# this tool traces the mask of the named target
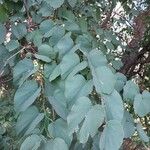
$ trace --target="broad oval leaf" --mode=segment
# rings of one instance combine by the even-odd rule
[[[51,140],[47,142],[44,146],[44,150],[69,150],[69,149],[67,145],[63,139],[59,138],[55,138],[54,140]]]
[[[74,77],[68,78],[66,79],[65,84],[65,94],[66,98],[70,99],[74,98],[81,89],[85,84],[86,82],[85,78],[81,75],[75,75]]]
[[[123,89],[123,96],[124,100],[133,102],[134,101],[134,97],[139,93],[139,88],[134,82],[130,80],[131,81],[127,81],[126,84]]]
[[[71,111],[68,116],[67,119],[68,124],[70,132],[71,133],[72,133],[76,130],[77,130],[79,123],[81,123],[81,122],[84,118],[88,111],[91,109],[92,105],[90,99],[86,97],[80,97],[80,98],[76,100],[75,104],[72,106]]]
[[[26,138],[24,142],[22,144],[20,148],[20,150],[38,150],[40,146],[42,143],[42,138],[39,136],[35,134],[32,135]]]
[[[149,142],[149,137],[148,137],[143,129],[142,125],[139,123],[138,123],[136,127],[138,133],[142,141],[147,142]]]
[[[120,122],[123,118],[124,111],[122,98],[121,97],[119,93],[115,90],[109,95],[105,95],[102,97],[104,100],[104,102],[106,110],[107,118],[109,120],[114,120],[112,119],[120,120]]]
[[[57,119],[56,121],[50,124],[49,123],[48,129],[50,136],[54,137],[54,138],[58,137],[63,139],[68,145],[69,147],[72,141],[72,137],[73,139],[72,135],[69,135],[69,130],[67,122],[62,119]]]
[[[85,119],[79,133],[79,136],[78,137],[80,142],[82,143],[86,143],[87,141],[89,136],[91,136],[93,138],[98,131],[98,129],[102,124],[104,122],[105,112],[104,108],[100,105],[96,105],[92,107],[88,112],[85,117]]]
[[[17,120],[16,126],[16,130],[17,134],[19,134],[25,130],[32,122],[38,115],[39,111],[38,110],[35,106],[32,106],[30,107],[25,111],[20,114]]]
[[[15,110],[18,112],[25,111],[36,99],[39,95],[41,90],[41,87],[38,87],[38,85],[36,81],[32,80],[30,80],[26,81],[21,87],[19,87],[15,94],[14,99]]]
[[[54,0],[49,0],[51,1],[47,0],[46,0],[51,6],[52,7],[56,9],[60,7],[64,2],[64,0],[56,0],[58,1]]]
[[[115,77],[111,70],[107,67],[105,66],[101,66],[103,67],[99,67],[95,69],[94,68],[92,69],[93,81],[97,92],[103,94],[101,93],[107,94],[111,94],[113,92],[115,85],[115,81],[116,83]]]
[[[137,94],[134,99],[134,109],[135,113],[139,115],[140,117],[144,117],[146,115],[150,112],[150,92],[146,91],[142,91],[144,92],[141,94]]]
[[[107,122],[106,127],[105,127],[103,132],[100,138],[99,146],[100,150],[118,150],[120,147],[123,141],[124,134],[122,125],[121,125],[120,121],[114,120],[109,120],[111,121]]]

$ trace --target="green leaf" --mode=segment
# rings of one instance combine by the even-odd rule
[[[139,89],[138,84],[137,86],[134,82],[130,80],[131,81],[127,81],[126,84],[123,89],[123,96],[124,100],[129,101],[134,101],[135,96],[139,93]]]
[[[67,104],[66,99],[63,92],[59,89],[58,89],[53,92],[54,89],[53,88],[51,84],[50,83],[46,83],[45,88],[45,93],[47,97],[49,102],[52,106],[58,115],[64,119],[65,120],[66,120],[68,112],[67,108]]]
[[[0,44],[1,44],[5,41],[6,35],[6,29],[4,25],[0,23],[0,33],[1,31],[0,36]]]
[[[61,76],[65,75],[66,73],[68,75],[77,64],[79,64],[80,60],[78,55],[74,53],[69,53],[65,55],[62,59],[62,60],[60,64]]]
[[[44,118],[44,114],[43,113],[39,113],[37,116],[28,127],[28,128],[25,134],[26,135],[30,134],[36,127],[43,119]]]
[[[85,84],[86,82],[85,78],[81,75],[75,75],[75,76],[71,78],[67,78],[65,82],[65,94],[66,98],[71,99],[73,99]]]
[[[123,118],[124,111],[122,98],[121,97],[119,93],[115,90],[109,95],[105,95],[102,97],[104,100],[105,107],[106,109],[107,119],[110,120],[116,119],[117,120],[121,121]]]
[[[68,0],[68,2],[71,7],[75,7],[75,6],[77,2],[77,0]]]
[[[126,111],[124,111],[124,116],[122,121],[124,133],[124,138],[129,138],[134,134],[135,130],[134,121],[130,113]]]
[[[142,125],[139,123],[138,123],[136,127],[138,133],[142,141],[147,142],[149,142],[149,137],[148,137],[143,129]]]
[[[50,63],[52,60],[48,57],[43,55],[35,54],[34,53],[35,58],[36,58],[44,62]]]
[[[49,123],[48,129],[50,136],[54,137],[54,138],[58,137],[63,139],[67,144],[69,147],[72,141],[72,137],[73,139],[72,135],[69,135],[69,131],[68,127],[67,122],[66,122],[62,119],[57,119],[56,121],[50,124]]]
[[[20,150],[38,150],[41,144],[42,144],[42,140],[41,137],[35,134],[34,134],[30,136],[25,139],[25,140],[21,145]]]
[[[82,143],[86,143],[88,139],[89,135],[90,136],[93,138],[98,131],[98,129],[102,124],[104,122],[105,112],[104,108],[100,105],[96,105],[92,107],[88,112],[85,117],[85,119],[81,128],[81,129],[79,133],[79,137],[78,137],[80,142]]]
[[[17,134],[21,134],[20,133],[25,131],[25,129],[27,129],[32,122],[38,115],[39,111],[38,110],[35,106],[32,106],[30,107],[20,114],[17,120],[16,127],[15,126]]]
[[[60,69],[60,65],[57,65],[53,71],[50,75],[49,80],[50,82],[57,78],[61,73]]]
[[[45,145],[44,150],[69,150],[68,146],[67,145],[63,139],[59,138],[56,138],[53,140],[48,141]]]
[[[80,71],[84,69],[88,66],[88,63],[86,61],[82,61],[82,62],[75,66],[72,71],[68,76],[68,78],[72,78],[70,77],[74,76]]]
[[[139,115],[140,117],[144,117],[146,115],[150,112],[150,92],[146,91],[142,91],[144,92],[141,94],[137,94],[134,99],[134,109],[135,113]]]
[[[74,43],[70,36],[70,33],[67,33],[66,35],[59,40],[56,46],[56,48],[60,49],[59,50],[59,54],[62,55],[63,55],[67,52],[73,47]]]
[[[126,76],[121,73],[120,74],[119,72],[115,74],[116,79],[115,88],[118,92],[122,91],[123,88],[126,83],[127,79]]]
[[[48,32],[53,28],[54,24],[55,23],[51,20],[45,20],[40,24],[39,29],[43,35]]]
[[[78,126],[85,117],[85,116],[92,106],[90,99],[89,99],[86,97],[79,97],[81,98],[77,99],[75,103],[71,109],[71,111],[68,116],[67,119],[68,124],[70,133],[72,133],[77,130],[78,130]]]
[[[12,32],[17,39],[20,39],[24,37],[27,33],[26,25],[24,24],[19,23],[16,25],[12,25]]]
[[[23,73],[27,73],[28,71],[28,73],[32,71],[34,68],[34,67],[33,63],[31,59],[24,58],[23,60],[19,61],[16,65],[13,70],[13,75],[14,81],[16,81],[21,77],[25,74]]]
[[[6,47],[9,51],[10,52],[18,48],[19,48],[20,45],[18,41],[16,40],[10,40],[10,42],[6,44]]]
[[[105,127],[103,132],[100,138],[99,146],[100,150],[118,150],[120,147],[123,141],[124,134],[122,126],[120,122],[116,120],[109,120],[111,121],[107,122],[106,127]]]
[[[96,49],[95,49],[91,51],[88,56],[88,60],[89,60],[91,64],[94,68],[102,66],[106,66],[107,64],[107,60],[105,55],[104,57],[104,55],[100,50]]]
[[[41,90],[41,87],[38,87],[38,85],[36,81],[32,80],[30,80],[26,81],[21,87],[19,87],[15,94],[14,99],[15,110],[18,112],[25,111],[29,106],[33,104],[33,103],[39,95]]]
[[[58,7],[62,7],[61,6],[64,2],[64,0],[56,0],[58,1],[54,0],[49,0],[51,1],[47,0],[46,0],[48,4],[49,3],[51,6],[52,7],[55,9],[60,8]]]
[[[98,93],[111,94],[113,92],[116,80],[115,81],[115,77],[111,70],[108,67],[104,66],[103,67],[99,67],[95,69],[93,68],[92,70],[93,80],[96,90]]]

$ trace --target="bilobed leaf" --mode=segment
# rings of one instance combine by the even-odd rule
[[[30,107],[20,114],[17,120],[16,127],[15,126],[17,134],[19,134],[25,130],[23,129],[26,129],[38,115],[39,111],[38,110],[35,106],[32,106]]]
[[[134,97],[139,93],[139,88],[134,82],[130,80],[131,81],[127,81],[126,84],[123,89],[123,96],[124,100],[133,102],[134,101]]]
[[[72,133],[76,130],[77,130],[79,123],[81,123],[81,122],[85,117],[85,116],[90,109],[91,109],[92,105],[90,99],[89,99],[86,97],[79,97],[81,98],[77,99],[75,103],[71,109],[71,111],[68,116],[67,119],[67,121],[69,128],[70,133]]]
[[[1,44],[5,41],[6,35],[6,29],[4,25],[0,23],[0,33],[1,31],[0,36],[0,44]]]
[[[105,95],[103,96],[104,102],[106,109],[107,119],[110,120],[116,119],[117,120],[121,121],[123,118],[124,111],[122,98],[121,97],[119,93],[115,90],[109,95]]]
[[[136,127],[138,133],[142,141],[147,142],[149,142],[149,137],[148,137],[143,129],[142,125],[139,123],[138,123]]]
[[[78,137],[80,142],[82,143],[86,143],[88,139],[89,135],[90,136],[93,138],[98,131],[98,129],[102,124],[104,122],[105,112],[104,108],[100,105],[96,105],[92,107],[88,112],[85,117],[85,119],[79,133],[79,137]]]
[[[39,88],[37,82],[33,80],[28,80],[30,81],[26,81],[21,87],[19,87],[15,94],[14,99],[15,110],[18,112],[25,111],[36,99],[39,95],[41,90],[40,86]]]
[[[99,93],[110,94],[112,92],[113,92],[116,80],[115,81],[115,77],[111,70],[107,67],[105,66],[101,66],[103,67],[97,67],[95,70],[92,66],[92,68],[93,82],[97,92]]]
[[[106,127],[105,127],[103,132],[100,138],[99,146],[100,150],[118,150],[120,147],[123,141],[124,134],[122,125],[121,125],[120,121],[115,120],[111,120],[107,122]]]
[[[142,91],[144,92],[141,94],[137,94],[134,99],[134,109],[135,113],[139,115],[140,117],[144,117],[146,115],[150,112],[150,92],[146,91]]]
[[[51,6],[52,7],[55,9],[59,8],[64,2],[64,0],[56,0],[58,1],[54,0],[49,0],[51,1],[47,0],[46,0],[48,4],[49,3]]]
[[[59,138],[55,138],[55,139],[48,141],[44,146],[44,150],[50,150],[48,149],[53,150],[69,150],[69,149],[67,145],[63,139]]]
[[[21,39],[22,38],[27,34],[27,30],[25,24],[18,23],[17,25],[13,25],[12,28],[12,32],[17,39]]]
[[[57,119],[56,121],[50,124],[49,123],[48,129],[50,136],[54,137],[54,138],[58,137],[63,139],[68,145],[69,147],[72,141],[72,137],[73,139],[72,135],[69,135],[69,131],[68,127],[67,122],[62,119]]]
[[[62,59],[61,63],[60,64],[61,76],[62,76],[67,73],[68,75],[72,70],[80,61],[79,56],[77,54],[73,53],[69,53],[65,55]]]
[[[81,89],[85,84],[86,82],[85,78],[81,75],[75,75],[74,77],[68,78],[66,79],[65,84],[65,94],[66,98],[70,99],[74,98]]]
[[[26,138],[22,144],[21,145],[20,150],[38,150],[40,146],[42,143],[42,138],[39,136],[35,134],[32,135]]]

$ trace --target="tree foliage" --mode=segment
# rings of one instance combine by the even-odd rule
[[[0,74],[1,96],[0,107],[2,113],[0,123],[0,141],[2,149],[41,150],[80,150],[84,149],[99,150],[116,150],[124,148],[123,142],[127,139],[133,138],[140,139],[144,144],[146,148],[148,144],[150,132],[149,128],[150,98],[150,82],[149,78],[150,70],[150,38],[149,40],[150,16],[149,1],[111,0],[18,0],[0,0]],[[4,91],[8,89],[8,93]]]

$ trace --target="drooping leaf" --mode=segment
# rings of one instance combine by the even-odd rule
[[[103,132],[100,138],[99,146],[100,150],[118,150],[120,147],[123,141],[124,134],[123,129],[123,128],[120,122],[116,120],[109,120],[111,121],[107,122],[106,127],[105,127]]]
[[[57,119],[56,121],[50,124],[49,123],[48,129],[50,136],[54,137],[54,138],[58,137],[63,139],[68,145],[69,147],[72,141],[72,137],[73,139],[72,135],[69,135],[69,131],[68,127],[67,122],[66,122],[62,119]]]
[[[56,45],[56,48],[60,49],[59,50],[59,54],[62,55],[63,55],[67,52],[73,47],[74,43],[70,36],[70,33],[68,33],[60,39]]]
[[[17,39],[20,39],[24,37],[27,33],[26,25],[24,24],[18,23],[20,24],[14,25],[12,27],[12,32]]]
[[[0,36],[0,44],[1,44],[5,41],[6,35],[6,29],[4,25],[0,23],[0,33],[1,31]]]
[[[107,60],[105,55],[104,57],[104,54],[100,51],[101,50],[95,49],[93,50],[89,53],[88,58],[91,64],[94,68],[102,66],[106,66],[107,64]]]
[[[149,137],[148,137],[143,129],[142,125],[139,123],[138,123],[136,127],[137,130],[140,137],[142,141],[147,142],[149,142]]]
[[[134,97],[139,93],[139,87],[132,81],[127,81],[126,84],[123,89],[123,96],[124,100],[128,101],[132,101],[133,102],[134,101]]]
[[[42,138],[39,136],[35,134],[32,135],[26,138],[24,142],[22,144],[20,148],[20,150],[38,150],[40,146],[42,143]]]
[[[20,87],[18,89],[15,94],[14,99],[14,106],[16,111],[19,112],[25,111],[29,106],[33,104],[33,103],[39,95],[41,90],[40,86],[39,88],[37,82],[33,80],[29,80],[27,81]]]
[[[78,137],[80,142],[82,143],[86,143],[88,139],[89,135],[93,138],[98,131],[98,129],[102,124],[104,122],[105,112],[104,108],[100,105],[96,105],[92,107],[88,112],[85,117],[85,119],[82,126],[80,131],[79,133],[79,137]]]
[[[124,133],[124,138],[128,138],[132,136],[134,134],[135,130],[134,120],[133,119],[130,113],[126,111],[124,111],[124,116],[122,121]]]
[[[6,48],[10,51],[12,51],[20,47],[18,46],[20,45],[18,41],[16,40],[11,40],[8,44],[7,42]]]
[[[115,90],[109,95],[105,95],[102,97],[104,100],[105,107],[106,109],[107,119],[110,120],[116,119],[117,120],[121,121],[123,118],[124,111],[122,98],[121,97],[119,93]]]
[[[79,56],[77,54],[73,53],[68,53],[70,54],[66,54],[63,58],[61,63],[60,64],[61,76],[65,75],[66,73],[68,75],[72,70],[80,61]]]
[[[27,128],[38,115],[38,113],[39,113],[37,108],[34,106],[29,107],[26,111],[25,111],[20,114],[17,120],[16,127],[15,126],[17,134],[19,134],[25,130],[26,128],[27,130]]]
[[[55,150],[69,150],[68,146],[67,145],[63,139],[59,138],[55,138],[54,140],[51,140],[46,143],[44,147],[44,150],[50,150],[48,149]]]
[[[56,0],[58,1],[54,0],[49,0],[51,1],[47,0],[46,0],[51,6],[52,7],[56,9],[60,7],[64,2],[64,0]]]
[[[79,123],[81,123],[81,122],[84,118],[85,116],[92,106],[91,101],[86,97],[81,97],[78,99],[77,100],[71,109],[71,111],[68,116],[67,119],[68,124],[70,133],[72,133],[77,130]]]
[[[111,70],[107,67],[105,66],[100,67],[96,68],[97,69],[92,68],[93,82],[97,92],[99,93],[110,94],[112,92],[113,92],[116,80],[115,81],[115,77]]]
[[[65,94],[66,98],[70,99],[74,98],[81,89],[85,84],[86,82],[85,78],[81,75],[75,75],[75,76],[71,78],[67,78],[65,82]]]
[[[142,91],[144,92],[141,94],[137,94],[134,99],[134,109],[135,113],[139,115],[140,117],[144,117],[146,115],[150,112],[150,92],[146,91]]]

